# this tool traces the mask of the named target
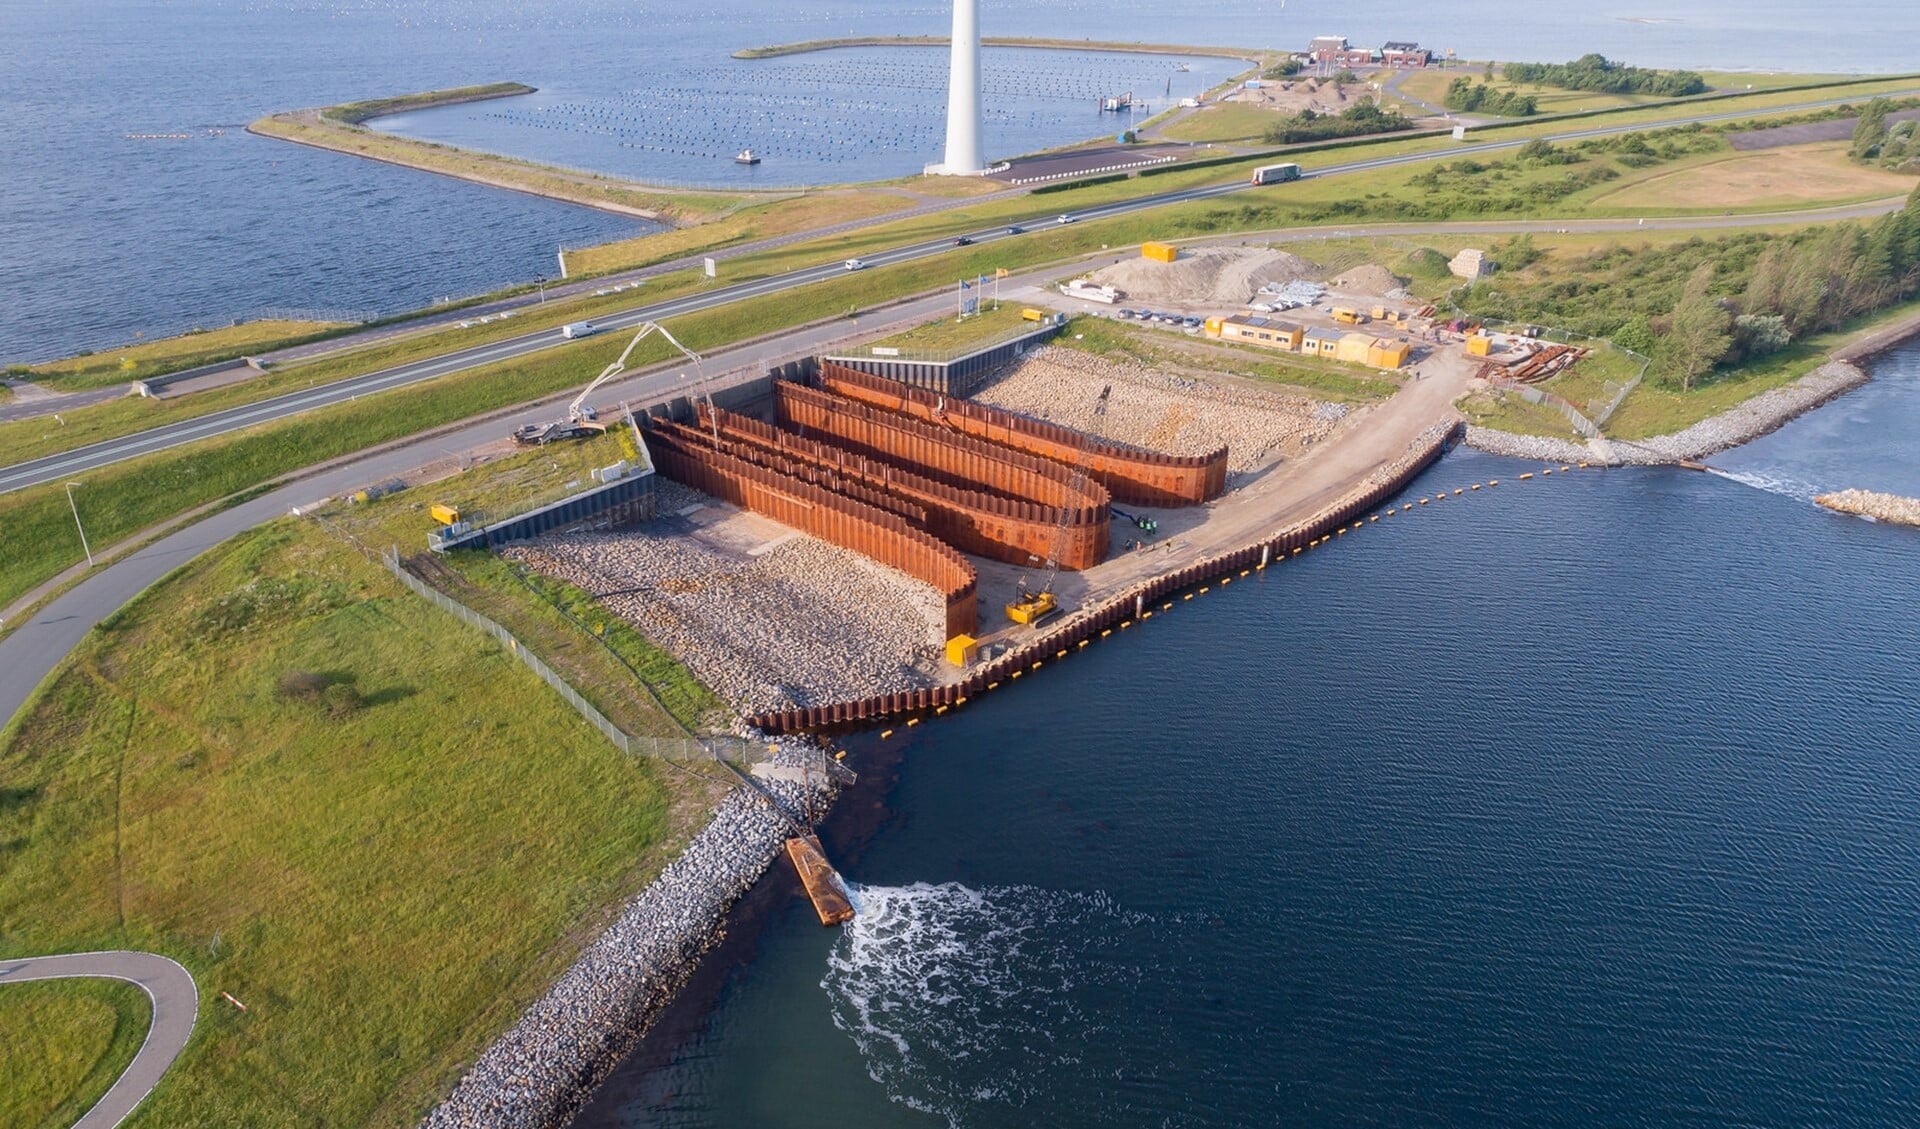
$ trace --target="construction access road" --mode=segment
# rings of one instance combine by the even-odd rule
[[[0,992],[9,984],[43,980],[92,977],[116,979],[134,983],[147,993],[153,1008],[148,1032],[134,1058],[105,1094],[75,1123],[74,1129],[111,1129],[126,1119],[161,1079],[189,1041],[197,1017],[199,998],[193,978],[183,966],[162,955],[135,951],[108,951],[23,958],[0,962]]]
[[[0,469],[0,494],[66,479],[119,462],[478,366],[523,357],[564,343],[555,325],[505,340],[451,351],[446,354],[179,422]],[[666,301],[644,305],[593,319],[604,330],[615,331],[741,301],[775,295],[844,275],[842,263],[832,262]],[[1518,147],[1535,138],[1518,137],[1496,141],[1465,143],[1446,149],[1359,160],[1309,171],[1308,178],[1341,176],[1460,156],[1489,154]],[[1071,213],[1076,221],[1094,221],[1178,203],[1210,199],[1246,191],[1284,191],[1284,186],[1257,187],[1238,181],[1103,204]],[[1604,125],[1549,134],[1545,139],[1563,142],[1656,128],[1754,117],[1756,110],[1697,115],[1655,123]],[[881,267],[929,258],[953,250],[953,234],[862,255],[868,266]],[[966,233],[977,245],[1021,237],[1014,228],[1044,227],[1056,221],[1050,216]],[[1843,104],[1847,99],[1830,99],[1765,110],[1774,114],[1818,109]],[[1792,215],[1723,217],[1745,223],[1790,223]],[[1599,230],[1580,224],[1562,223],[1547,230]],[[1729,226],[1692,219],[1692,227]],[[1895,95],[1920,94],[1920,88]]]

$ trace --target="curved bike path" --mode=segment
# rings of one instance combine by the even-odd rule
[[[146,1037],[132,1061],[103,1096],[75,1123],[74,1129],[111,1129],[126,1119],[157,1084],[187,1044],[197,1019],[198,991],[190,973],[177,962],[157,954],[134,951],[109,951],[45,956],[0,961],[0,986],[31,981],[86,977],[118,979],[139,985],[152,1002],[152,1017]]]

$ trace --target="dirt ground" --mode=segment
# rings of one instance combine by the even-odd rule
[[[1601,206],[1663,208],[1738,208],[1811,204],[1898,195],[1912,191],[1916,177],[1858,166],[1846,158],[1847,142],[1834,142],[1750,152],[1652,177],[1597,198],[1594,203]]]
[[[1258,89],[1239,89],[1221,99],[1223,103],[1254,106],[1280,113],[1296,113],[1309,108],[1317,114],[1337,114],[1349,108],[1362,97],[1372,94],[1371,88],[1363,83],[1342,84],[1314,77],[1301,77],[1288,80],[1268,80]]]
[[[1204,247],[1192,250],[1182,249],[1174,263],[1161,263],[1138,256],[1092,272],[1093,282],[1117,287],[1134,300],[1163,303],[1242,305],[1265,283],[1320,278],[1324,272],[1318,266],[1295,255],[1269,248]]]

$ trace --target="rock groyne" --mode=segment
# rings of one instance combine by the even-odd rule
[[[1920,499],[1856,489],[1848,489],[1817,496],[1815,500],[1818,504],[1838,512],[1894,523],[1920,527]]]

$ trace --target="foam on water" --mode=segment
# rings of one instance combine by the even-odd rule
[[[1760,490],[1812,504],[1818,495],[1828,491],[1795,478],[1764,470],[1734,471],[1710,467],[1710,472],[1722,478]]]
[[[1025,886],[973,889],[955,882],[892,887],[849,885],[859,912],[832,949],[821,985],[829,997],[834,1025],[853,1039],[871,1076],[892,1100],[961,1126],[978,1105],[1023,1108],[1053,1079],[1081,1064],[1080,1049],[1122,1018],[1112,1004],[1140,983],[1143,969],[1116,957],[1123,934],[1153,924],[1150,918],[1121,910],[1105,894],[1056,891]]]

